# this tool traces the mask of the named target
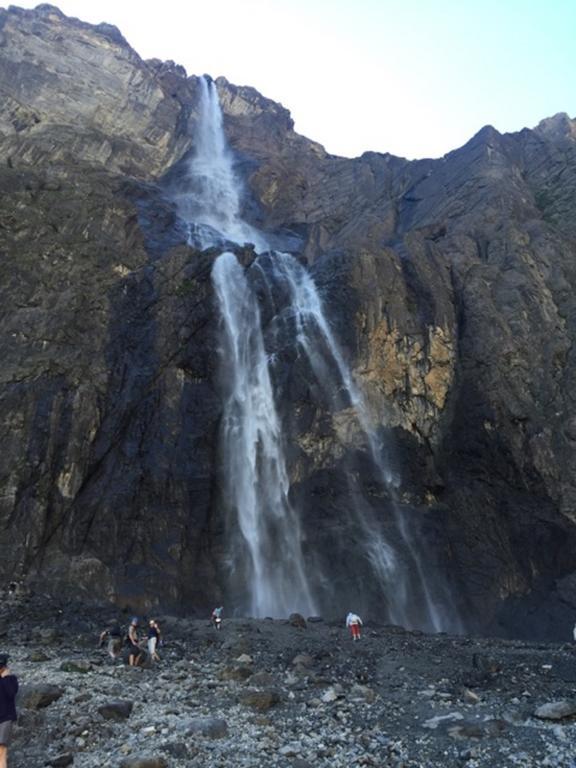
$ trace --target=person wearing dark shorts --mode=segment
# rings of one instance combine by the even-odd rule
[[[15,699],[18,689],[18,681],[15,675],[12,674],[8,667],[8,656],[5,654],[0,654],[0,768],[6,768],[7,764],[7,753],[11,738],[13,725],[17,718],[15,706]]]
[[[134,617],[131,621],[126,638],[126,644],[128,652],[128,662],[130,666],[139,666],[144,660],[145,656],[144,652],[139,645],[138,630],[139,622],[137,617]]]

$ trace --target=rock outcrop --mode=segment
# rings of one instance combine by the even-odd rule
[[[0,182],[1,356],[0,557],[2,576],[144,609],[157,603],[174,608],[201,607],[222,595],[225,552],[218,494],[218,438],[221,407],[216,369],[217,323],[209,277],[214,255],[189,248],[167,193],[193,146],[199,82],[172,62],[142,61],[113,26],[88,26],[44,4],[33,11],[0,10]],[[372,418],[391,444],[400,482],[398,502],[418,518],[436,556],[432,567],[447,571],[459,596],[458,611],[468,627],[546,636],[567,632],[576,570],[576,402],[572,387],[576,364],[576,123],[563,114],[544,121],[535,129],[505,136],[486,126],[463,147],[437,160],[415,161],[369,152],[354,160],[329,156],[320,145],[296,134],[288,111],[252,90],[217,79],[227,134],[247,187],[244,216],[263,231],[301,245],[354,374],[365,390]],[[342,466],[354,457],[357,481],[375,505],[382,496],[343,408],[334,413],[315,397],[301,361],[288,358],[279,378],[290,436],[293,491],[305,513],[307,537],[341,599],[351,599],[360,587],[334,566],[348,555],[350,486],[342,482]]]

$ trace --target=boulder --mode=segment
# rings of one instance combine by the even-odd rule
[[[248,691],[240,695],[239,700],[241,704],[259,712],[266,712],[281,702],[281,695],[277,690],[272,689],[258,691],[253,690]]]
[[[187,744],[183,742],[169,742],[162,744],[162,751],[165,752],[173,758],[179,760],[184,760],[189,759],[190,755],[190,751]]]
[[[134,706],[132,701],[110,701],[98,707],[98,711],[105,719],[119,722],[128,719],[132,712]]]
[[[85,674],[91,671],[93,667],[88,661],[80,660],[65,660],[60,666],[61,671],[73,673]]]
[[[237,665],[227,666],[219,673],[219,678],[224,681],[244,681],[251,677],[253,673],[252,667],[240,664]]]
[[[73,764],[74,760],[74,755],[70,753],[63,753],[49,760],[47,764],[53,768],[65,768]]]
[[[50,684],[26,684],[21,686],[18,695],[18,705],[24,708],[36,710],[45,708],[62,697],[65,691],[62,687]]]
[[[165,758],[160,756],[135,756],[122,760],[120,763],[120,768],[168,768],[169,764]]]
[[[576,701],[560,700],[539,705],[534,712],[534,716],[539,719],[548,720],[560,720],[576,716]]]
[[[199,735],[215,739],[222,738],[228,735],[228,726],[225,719],[213,717],[208,718],[195,718],[189,722],[186,730],[189,735]]]
[[[261,671],[254,674],[250,679],[250,685],[252,686],[269,687],[274,684],[275,679],[273,675],[265,671]]]
[[[39,650],[33,652],[28,656],[28,661],[35,663],[41,663],[49,660],[50,657],[43,651]]]

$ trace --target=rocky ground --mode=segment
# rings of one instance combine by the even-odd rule
[[[572,646],[422,634],[390,626],[367,625],[362,640],[353,644],[342,624],[322,621],[227,619],[217,633],[206,620],[160,617],[165,636],[161,661],[148,668],[132,668],[111,659],[98,646],[98,633],[115,611],[57,603],[45,597],[35,596],[1,603],[0,616],[1,646],[12,655],[12,667],[20,678],[19,721],[11,752],[11,768],[55,766],[142,768],[208,766],[273,766],[296,768],[311,766],[372,766],[404,768],[518,766],[576,768],[576,659]],[[130,621],[127,615],[118,616],[124,626]]]

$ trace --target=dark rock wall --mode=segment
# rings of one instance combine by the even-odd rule
[[[43,5],[35,11],[0,11],[0,191],[1,349],[0,564],[4,578],[15,575],[55,589],[77,591],[141,608],[160,602],[171,607],[204,607],[225,590],[222,523],[219,517],[217,327],[209,276],[213,255],[189,249],[165,193],[181,161],[193,149],[197,83],[175,64],[141,60],[113,27],[85,25]],[[512,136],[485,127],[468,144],[438,160],[411,161],[371,152],[353,160],[329,156],[322,147],[294,133],[289,111],[249,89],[218,79],[228,136],[247,186],[245,217],[268,232],[302,246],[347,358],[364,387],[373,418],[392,448],[391,460],[402,477],[399,502],[414,514],[431,546],[432,567],[448,571],[455,586],[458,610],[471,628],[555,635],[564,631],[576,602],[568,576],[576,570],[576,412],[574,400],[576,299],[576,123],[561,115]],[[331,411],[289,351],[277,375],[290,441],[294,493],[306,513],[307,545],[330,572],[331,552],[346,550],[350,488],[342,486],[342,462],[356,461],[358,484],[377,509],[385,505],[386,489],[373,489],[374,478],[343,407]],[[351,585],[337,568],[329,574],[336,594],[370,593],[360,576]]]

